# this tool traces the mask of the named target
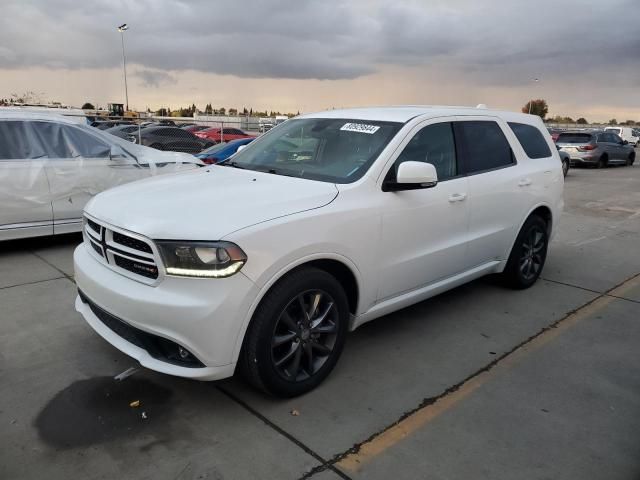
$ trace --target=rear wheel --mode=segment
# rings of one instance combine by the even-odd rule
[[[568,173],[570,166],[570,162],[568,159],[564,159],[566,160],[563,160],[563,164],[562,168],[563,172],[563,176],[566,177]]]
[[[635,153],[631,153],[628,158],[626,162],[627,167],[628,166],[632,166],[634,164],[635,158]]]
[[[240,360],[240,367],[245,377],[253,386],[276,396],[291,397],[303,394],[315,388],[326,378],[334,367],[342,351],[347,332],[349,315],[347,296],[339,283],[330,273],[314,268],[306,267],[294,271],[276,284],[267,294],[256,311],[246,335]]]
[[[600,157],[597,163],[596,168],[602,169],[608,166],[608,157],[605,155],[604,155]]]
[[[547,254],[548,242],[547,224],[539,215],[532,215],[527,220],[521,229],[516,239],[504,271],[502,275],[505,282],[509,287],[517,289],[524,289],[529,287],[535,283],[543,269]]]

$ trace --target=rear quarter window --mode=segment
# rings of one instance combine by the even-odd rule
[[[537,127],[526,124],[510,122],[508,124],[512,130],[529,158],[533,159],[551,157],[551,152],[545,139]]]

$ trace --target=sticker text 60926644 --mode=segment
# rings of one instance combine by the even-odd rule
[[[371,125],[356,123],[347,123],[341,127],[340,130],[354,132],[370,134],[374,134],[380,127],[375,125]]]

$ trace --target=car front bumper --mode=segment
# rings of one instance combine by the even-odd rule
[[[167,374],[203,380],[215,380],[230,377],[234,373],[236,359],[234,353],[242,325],[258,290],[254,283],[240,272],[226,279],[210,279],[166,277],[158,286],[149,286],[123,276],[97,261],[88,251],[84,243],[74,251],[75,279],[80,292],[75,303],[76,309],[96,332],[115,347],[139,361],[142,366]],[[179,346],[187,350],[198,361],[189,365],[182,364],[177,356]],[[157,350],[148,347],[147,339],[162,344],[163,352],[175,345],[175,352],[168,356],[159,354]],[[136,337],[144,340],[136,342]]]

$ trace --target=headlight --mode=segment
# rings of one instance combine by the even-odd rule
[[[246,262],[247,258],[241,248],[231,242],[204,242],[158,241],[156,243],[161,253],[167,273],[170,275],[190,277],[213,278],[221,278],[230,276],[238,272]]]

